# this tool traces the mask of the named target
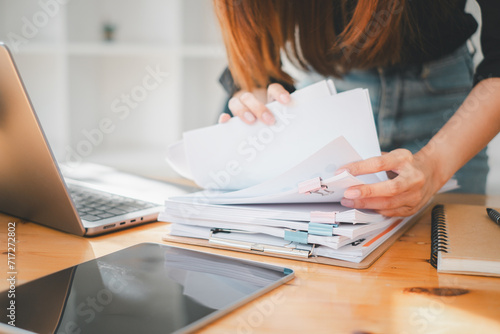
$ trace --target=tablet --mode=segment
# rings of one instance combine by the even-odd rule
[[[15,326],[19,328],[38,333],[56,333],[61,334],[90,333],[185,333],[201,327],[255,298],[292,279],[295,273],[290,269],[256,262],[152,243],[143,243],[75,266],[16,287],[15,302]],[[4,292],[0,295],[2,312],[0,331],[8,328],[8,293]]]

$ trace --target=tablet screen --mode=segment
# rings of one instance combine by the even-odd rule
[[[158,244],[140,244],[18,286],[16,290],[16,327],[40,333],[181,333],[198,328],[250,300],[293,278],[293,271],[285,268]],[[5,313],[6,294],[2,294],[2,313]],[[7,323],[9,319],[5,314],[1,321]]]

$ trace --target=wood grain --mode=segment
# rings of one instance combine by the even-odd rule
[[[288,332],[347,333],[500,333],[500,278],[444,274],[439,274],[428,262],[430,251],[430,213],[428,209],[415,225],[368,269],[358,270],[306,262],[179,244],[171,245],[254,260],[289,267],[295,270],[296,278],[287,284],[240,308],[203,329],[199,333],[239,333],[243,334]],[[141,242],[160,242],[168,223],[153,223],[106,235],[90,238],[81,238],[13,218],[0,215],[1,265],[2,271],[6,272],[7,254],[6,256],[7,222],[16,221],[16,232],[18,241],[16,247],[17,278],[19,284]],[[464,203],[495,206],[500,206],[500,197],[453,194],[439,195],[434,201],[441,203]],[[3,279],[0,283],[0,290],[7,290],[7,282]]]

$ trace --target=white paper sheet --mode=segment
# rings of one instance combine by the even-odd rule
[[[167,153],[166,161],[174,170],[176,172],[183,177],[192,180],[193,176],[190,169],[187,161],[186,152],[184,144],[184,141],[181,140],[169,146]]]
[[[190,173],[196,183],[203,188],[234,190],[247,188],[278,176],[299,163],[337,137],[344,136],[360,155],[362,159],[380,155],[380,150],[367,89],[358,89],[330,96],[332,90],[325,81],[294,93],[291,104],[284,106],[276,102],[268,104],[277,119],[275,126],[267,126],[260,122],[249,126],[236,117],[226,123],[186,132],[183,137],[185,154]]]
[[[389,226],[364,236],[359,240],[353,244],[351,240],[342,243],[343,245],[336,248],[323,245],[317,245],[313,249],[313,255],[345,260],[351,262],[359,263],[374,250],[410,221],[413,217],[407,217],[403,219],[399,218],[395,218]],[[219,233],[216,237],[229,240],[241,241],[259,244],[264,244],[288,248],[292,248],[292,243],[286,241],[281,238],[263,234],[229,233]],[[172,235],[208,239],[210,234],[210,228],[198,226],[194,226],[178,224],[173,224],[170,234]]]
[[[346,172],[338,175],[333,174],[340,166],[348,163],[361,160],[360,156],[343,136],[333,140],[300,163],[289,170],[274,178],[251,187],[237,191],[224,192],[210,191],[194,194],[201,202],[216,204],[250,204],[273,203],[308,203],[331,202],[339,202],[343,196],[344,191],[349,187],[362,184],[380,182],[379,178],[374,174],[355,177]],[[298,189],[299,183],[316,177],[321,177],[328,186],[329,195],[309,194],[299,194]]]
[[[383,221],[385,217],[371,210],[360,210],[343,207],[340,203],[319,203],[267,204],[233,205],[220,205],[203,203],[196,201],[192,201],[193,197],[185,197],[179,196],[170,198],[165,201],[165,212],[188,218],[202,215],[209,219],[213,219],[212,215],[223,215],[228,219],[235,217],[245,217],[249,219],[257,218],[305,222],[311,221],[311,212],[338,212],[336,215],[336,222],[353,223],[351,224],[364,223],[377,223]]]
[[[292,221],[277,219],[256,218],[251,216],[230,216],[222,214],[203,214],[198,216],[184,217],[171,211],[165,211],[159,215],[158,220],[173,223],[216,228],[234,229],[264,233],[274,235],[271,233],[267,233],[267,227],[278,228],[286,228],[304,231],[308,231],[308,223],[304,222]],[[343,223],[332,229],[334,235],[344,236],[351,239],[358,238],[361,236],[386,227],[391,224],[391,219],[388,218],[376,224],[355,224]]]

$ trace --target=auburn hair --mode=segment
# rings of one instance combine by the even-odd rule
[[[267,87],[271,78],[288,83],[293,83],[293,79],[282,70],[281,53],[284,52],[293,63],[302,69],[315,71],[326,76],[340,77],[351,69],[364,69],[395,64],[401,61],[402,55],[401,49],[403,37],[416,36],[417,32],[413,30],[411,14],[406,8],[406,0],[214,0],[215,9],[221,28],[227,52],[230,70],[236,84],[244,90],[251,90],[257,87]]]

